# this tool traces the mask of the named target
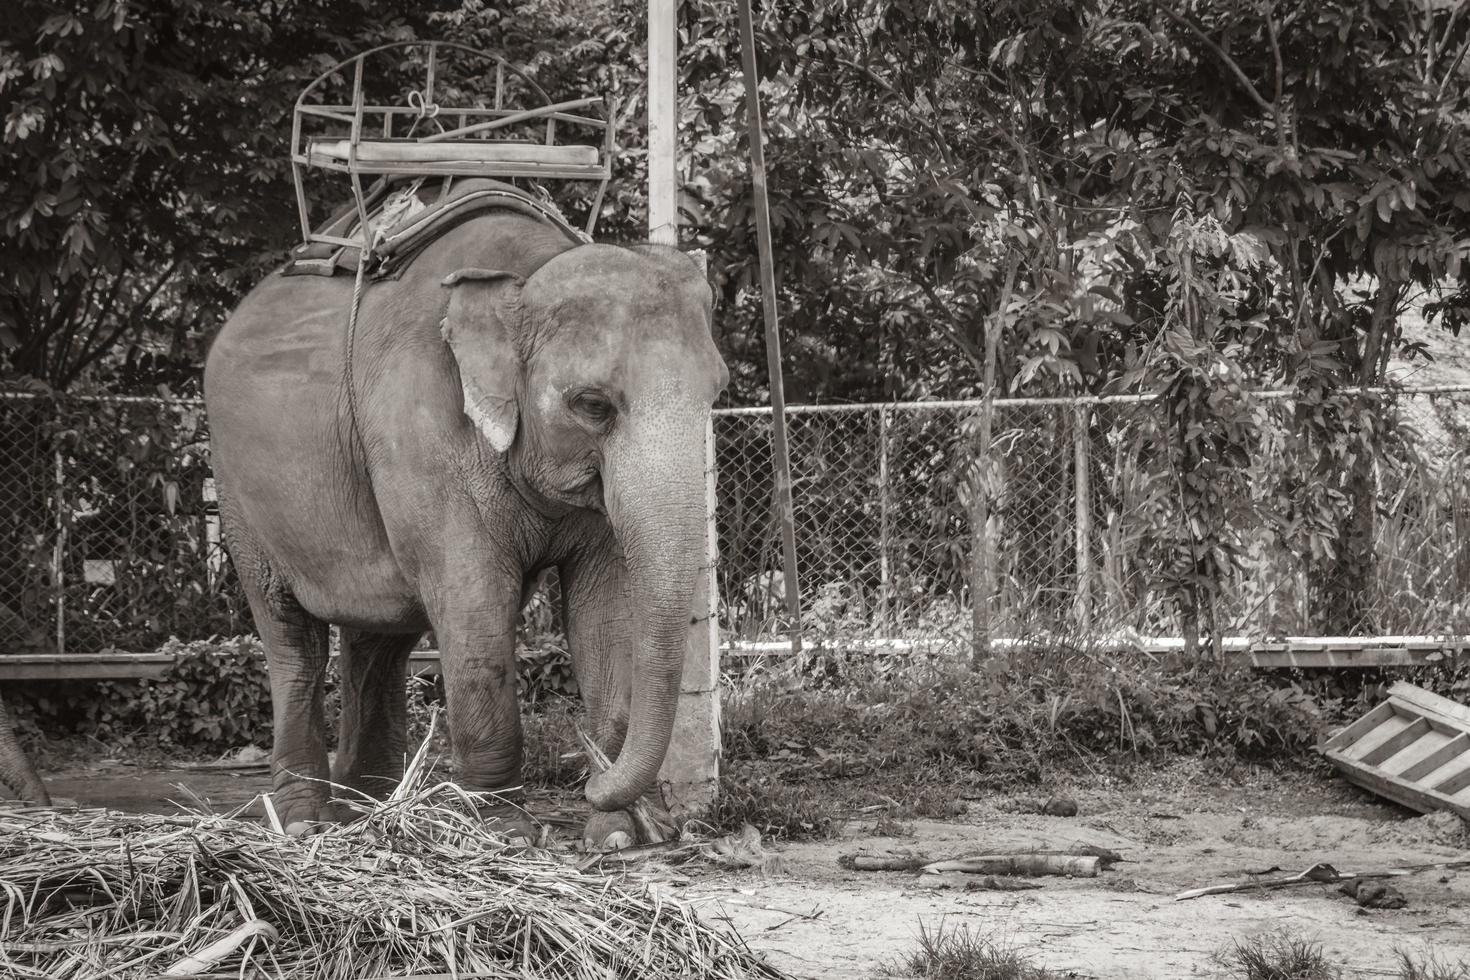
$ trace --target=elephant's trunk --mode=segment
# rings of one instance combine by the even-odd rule
[[[634,656],[628,731],[621,752],[610,769],[589,779],[585,794],[595,809],[607,811],[625,808],[654,786],[671,739],[690,624],[694,586],[705,562],[706,533],[704,465],[704,414],[675,423],[663,420],[655,446],[632,438],[607,454],[603,475],[608,515],[626,557],[638,647]]]
[[[18,799],[49,805],[51,801],[44,785],[20,746],[4,702],[0,699],[0,799]]]

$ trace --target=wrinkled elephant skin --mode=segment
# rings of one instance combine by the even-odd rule
[[[670,740],[695,580],[704,548],[704,437],[707,413],[728,376],[711,338],[710,292],[693,261],[672,248],[577,245],[532,218],[507,212],[476,216],[435,241],[397,280],[371,283],[363,294],[355,336],[348,342],[349,278],[270,277],[245,298],[211,347],[204,382],[224,531],[268,654],[273,700],[275,802],[286,823],[331,818],[323,778],[378,796],[390,789],[402,773],[405,737],[404,669],[409,652],[425,629],[434,629],[442,659],[459,781],[471,789],[506,791],[521,782],[521,727],[515,693],[514,636],[518,612],[540,570],[559,569],[569,643],[596,737],[615,763],[586,786],[594,811],[618,812],[652,787]],[[340,625],[342,707],[336,772],[328,772],[323,694],[328,623]]]

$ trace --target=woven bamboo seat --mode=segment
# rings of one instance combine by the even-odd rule
[[[310,169],[347,173],[362,228],[369,227],[362,175],[421,177],[486,177],[502,179],[598,181],[585,230],[590,235],[610,176],[613,145],[612,107],[595,97],[554,102],[533,80],[497,56],[449,42],[401,42],[376,48],[343,61],[317,77],[298,97],[293,121],[292,162],[303,241],[351,246],[372,245],[311,229],[304,171]],[[403,67],[417,59],[424,65],[423,87],[411,90],[402,104],[376,105],[365,96],[366,65]],[[493,70],[493,85],[487,72],[482,86],[459,79],[454,105],[435,102],[436,79],[448,54]],[[323,100],[325,92],[351,78],[351,101],[334,103]],[[567,131],[595,134],[593,142],[567,140]],[[467,88],[477,90],[481,99],[471,102],[462,95]]]

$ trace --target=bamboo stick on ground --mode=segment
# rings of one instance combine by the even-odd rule
[[[1096,877],[1102,860],[1095,856],[1031,853],[1019,854],[980,855],[956,859],[933,862],[920,869],[925,873],[952,872],[993,875]]]
[[[838,860],[839,865],[850,870],[869,871],[921,871],[929,861],[928,857],[853,854],[840,856]]]
[[[869,871],[921,871],[936,863],[927,857],[908,855],[881,855],[849,854],[838,857],[839,865],[850,870]],[[1004,854],[991,854],[990,858],[1015,858],[1028,859],[1042,857],[1057,859],[1064,857],[1092,857],[1097,859],[1098,866],[1103,869],[1124,859],[1116,852],[1096,845],[1077,845],[1063,851],[1057,850],[1034,850]],[[1079,871],[1068,870],[1045,872],[1033,872],[1039,874],[1069,874],[1088,877],[1095,876],[1096,871],[1089,873],[1084,869]],[[955,857],[954,861],[973,860]],[[1054,861],[1050,862],[1062,865],[1066,862]],[[1005,872],[1025,874],[1030,872]],[[957,868],[948,870],[965,870]]]

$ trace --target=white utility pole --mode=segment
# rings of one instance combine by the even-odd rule
[[[696,583],[683,677],[671,745],[660,775],[660,789],[669,810],[688,815],[704,814],[715,799],[719,778],[720,732],[719,707],[719,642],[715,580],[717,541],[715,530],[715,464],[712,426],[707,423],[705,448],[707,541],[706,564]],[[650,0],[648,19],[648,95],[647,99],[649,242],[671,246],[678,246],[677,40],[676,27],[677,0]]]

